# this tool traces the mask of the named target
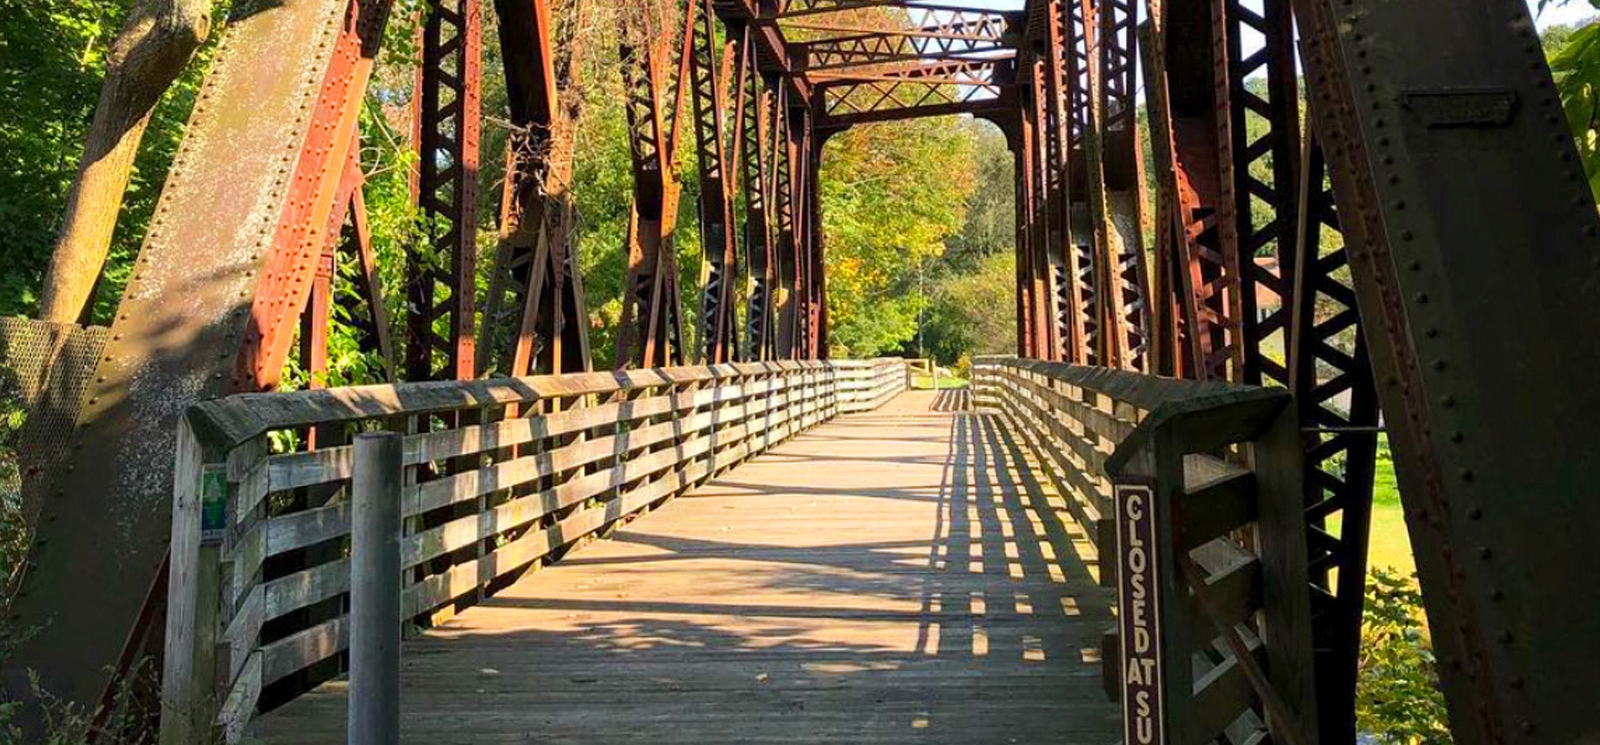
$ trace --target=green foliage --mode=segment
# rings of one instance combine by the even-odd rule
[[[1431,644],[1421,612],[1422,597],[1413,578],[1400,576],[1382,568],[1374,568],[1370,575],[1364,612],[1357,687],[1357,728],[1385,745],[1448,745],[1451,741],[1447,726],[1447,712],[1439,686]]]
[[[1600,199],[1600,24],[1592,23],[1569,34],[1564,43],[1553,51],[1550,61],[1566,117],[1575,139],[1592,192]]]
[[[41,283],[64,211],[67,193],[77,170],[105,71],[106,57],[132,0],[0,0],[0,99],[7,102],[0,115],[0,221],[0,315],[23,316],[36,312]],[[108,322],[123,288],[180,140],[218,34],[214,34],[185,74],[171,87],[156,110],[142,143],[92,313],[96,323]],[[217,15],[221,19],[230,3],[218,2]]]
[[[946,240],[964,228],[967,198],[973,193],[976,167],[972,130],[978,123],[941,120],[918,120],[859,127],[833,137],[824,150],[821,179],[829,307],[833,352],[837,356],[870,357],[901,348],[915,338],[919,314],[926,302],[920,287],[928,278],[929,264],[946,253]]]

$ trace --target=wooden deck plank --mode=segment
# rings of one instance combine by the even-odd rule
[[[875,412],[843,416],[789,442],[517,583],[404,646],[402,722],[406,743],[558,742],[563,743],[1109,743],[1117,738],[1118,714],[1101,689],[1098,653],[1101,632],[1111,623],[1110,596],[1094,582],[1091,557],[1078,556],[1086,530],[1072,521],[1058,495],[1042,494],[988,416],[948,410],[948,397],[908,392]],[[335,743],[344,741],[344,687],[337,681],[258,719],[251,735],[262,743]]]

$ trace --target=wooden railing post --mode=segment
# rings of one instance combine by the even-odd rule
[[[352,522],[350,672],[348,704],[348,742],[352,745],[382,745],[399,742],[399,683],[401,608],[401,494],[404,444],[399,433],[384,432],[359,434],[355,440],[352,482]]]
[[[215,536],[217,525],[207,525],[205,449],[187,419],[180,420],[175,471],[175,494],[169,567],[169,587],[159,740],[162,745],[188,745],[210,741],[217,704],[215,684],[217,627],[220,595],[220,540]]]

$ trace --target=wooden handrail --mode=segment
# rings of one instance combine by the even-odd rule
[[[997,416],[1015,441],[1032,450],[1078,522],[1093,526],[1102,582],[1119,587],[1119,630],[1103,644],[1108,690],[1124,694],[1125,741],[1198,745],[1218,739],[1226,728],[1234,742],[1254,731],[1277,742],[1315,745],[1316,702],[1312,691],[1310,621],[1299,434],[1288,391],[1220,383],[1170,379],[1116,370],[989,356],[974,362],[975,404]]]
[[[350,436],[373,428],[405,431],[401,459],[406,479],[393,493],[406,527],[401,546],[403,616],[426,623],[482,596],[496,581],[569,548],[837,414],[874,409],[905,388],[904,360],[755,363],[444,383],[421,383],[236,396],[196,405],[182,421],[179,447],[162,730],[162,743],[210,742],[216,728],[229,743],[239,741],[267,691],[312,686],[349,644],[350,619],[341,606],[351,590],[349,487],[354,469]],[[312,431],[318,437],[315,451],[300,447]]]

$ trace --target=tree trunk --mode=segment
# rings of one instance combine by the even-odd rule
[[[157,103],[174,80],[180,75],[209,32],[212,0],[137,0],[111,51],[107,73],[87,138],[84,156],[68,197],[64,222],[45,278],[39,317],[44,320],[72,323],[86,315],[107,254],[141,140]]]

